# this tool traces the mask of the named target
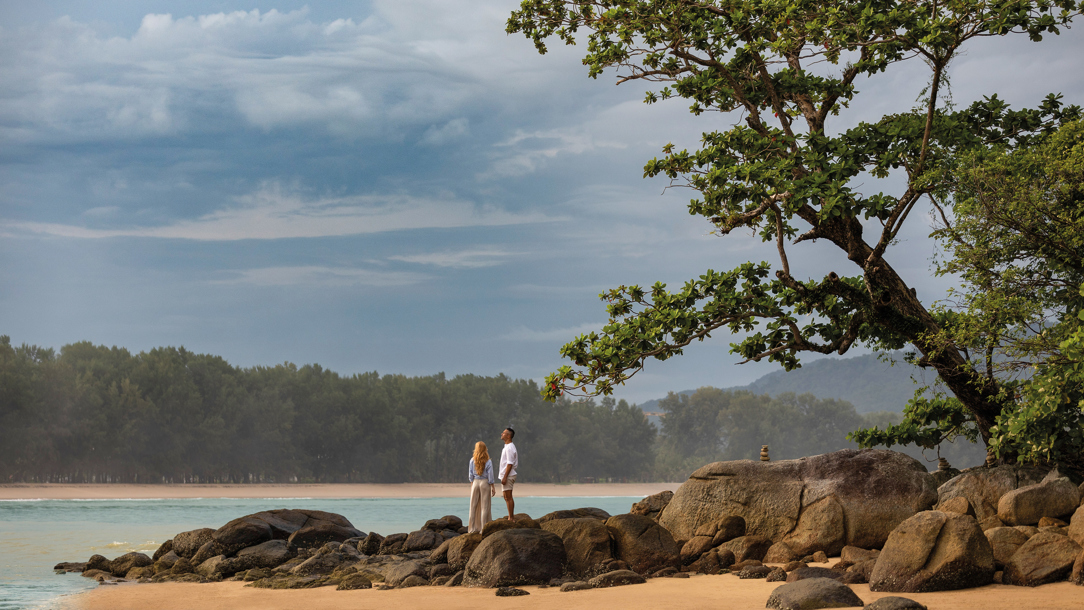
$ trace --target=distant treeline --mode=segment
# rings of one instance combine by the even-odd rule
[[[658,404],[663,415],[661,431],[648,423],[639,408],[614,399],[544,402],[533,381],[471,375],[414,377],[368,373],[346,377],[316,365],[239,368],[214,355],[195,354],[182,348],[160,348],[138,354],[83,342],[64,346],[60,351],[32,346],[12,346],[8,337],[0,335],[0,482],[258,483],[263,482],[462,482],[475,441],[485,440],[496,462],[502,445],[499,436],[504,427],[513,425],[522,461],[519,480],[540,482],[682,480],[702,464],[723,459],[758,459],[761,444],[769,444],[772,459],[798,457],[855,446],[844,439],[846,433],[895,414],[858,415],[848,402],[787,393],[776,397],[704,387],[691,396],[672,394]]]

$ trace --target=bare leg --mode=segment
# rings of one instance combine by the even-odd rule
[[[513,521],[514,513],[514,504],[513,494],[512,490],[507,490],[503,492],[506,503],[508,510],[508,519]]]

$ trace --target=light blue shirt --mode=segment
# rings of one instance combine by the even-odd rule
[[[480,476],[476,474],[474,458],[471,458],[469,464],[469,482],[473,483],[474,479],[484,479],[488,481],[490,485],[495,485],[492,462],[491,460],[487,460],[484,470],[483,475]]]

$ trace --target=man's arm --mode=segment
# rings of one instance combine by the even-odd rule
[[[505,472],[503,473],[501,481],[503,485],[507,484],[507,478],[514,464],[510,463],[506,467]]]

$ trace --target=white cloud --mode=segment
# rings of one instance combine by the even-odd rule
[[[364,286],[389,287],[411,285],[427,280],[431,276],[409,272],[391,272],[354,268],[338,268],[318,266],[284,266],[231,271],[223,272],[229,277],[213,282],[217,284],[246,284],[269,287],[282,286],[312,286],[335,287]]]
[[[559,220],[539,213],[517,214],[456,199],[441,200],[399,196],[357,196],[308,199],[275,185],[270,185],[254,193],[237,198],[237,205],[216,211],[196,219],[176,221],[168,225],[145,227],[101,229],[55,223],[0,221],[7,234],[14,232],[80,238],[142,237],[210,241],[254,239],[308,238],[365,234],[413,229],[511,225]]]
[[[468,133],[469,122],[467,118],[460,117],[447,122],[439,127],[435,125],[429,127],[423,135],[420,143],[432,146],[439,146],[460,138]]]
[[[548,160],[564,154],[581,154],[603,148],[620,149],[625,148],[625,144],[615,141],[599,140],[581,129],[551,129],[553,130],[529,131],[517,130],[513,136],[494,145],[499,150],[494,152],[495,159],[488,171],[479,174],[479,179],[491,179],[529,174],[535,172]]]
[[[455,252],[453,251],[412,255],[403,255],[389,256],[391,260],[449,268],[479,268],[495,266],[503,263],[506,258],[513,255],[513,253],[498,249],[476,249]]]
[[[579,335],[600,331],[606,323],[587,323],[572,327],[547,330],[535,330],[521,326],[501,336],[500,339],[521,341],[544,342],[560,341],[562,343],[569,341]]]

